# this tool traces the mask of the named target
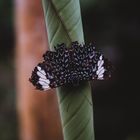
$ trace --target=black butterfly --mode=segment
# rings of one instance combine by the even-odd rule
[[[111,63],[106,59],[105,59],[103,55],[95,50],[95,48],[93,44],[86,45],[82,45],[77,42],[73,42],[70,48],[67,48],[65,44],[61,44],[56,46],[54,51],[48,51],[43,55],[44,59],[44,61],[43,62],[38,64],[35,68],[30,79],[29,79],[36,88],[42,90],[46,90],[69,84],[75,85],[75,83],[79,83],[81,81],[100,80],[107,79],[111,77],[112,67]]]

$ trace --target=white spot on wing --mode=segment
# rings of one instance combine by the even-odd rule
[[[40,72],[45,75],[46,75],[45,71],[43,70],[40,71]]]
[[[100,76],[100,75],[104,74],[105,70],[106,69],[102,69],[99,73],[98,75]]]
[[[47,86],[49,85],[45,82],[41,81],[39,81],[39,84],[43,86]]]
[[[97,64],[98,68],[97,72],[96,70],[97,77],[98,75],[97,79],[102,80],[104,75],[103,75],[105,71],[105,68],[103,66],[104,63],[103,56],[101,55]]]
[[[102,74],[97,77],[99,78],[103,78],[103,74]]]
[[[38,65],[37,68],[40,72],[41,68],[40,65],[39,67]]]
[[[42,72],[37,71],[37,75],[42,78],[45,79],[46,79],[46,76],[41,73]]]
[[[44,75],[46,75],[45,71],[40,68],[42,67],[38,66],[37,67],[38,71],[42,73]]]
[[[101,62],[100,59],[97,64],[98,68]]]
[[[103,80],[103,78],[104,80],[103,75],[102,75],[98,77],[99,80]]]
[[[45,79],[39,78],[39,81],[42,81],[47,83],[48,84],[51,82],[47,79]]]
[[[104,67],[101,67],[99,70],[99,67],[96,73],[98,76],[100,74],[103,69],[104,71]]]
[[[102,60],[103,58],[102,54],[99,59]]]
[[[45,90],[49,90],[50,88],[47,84],[46,86],[42,86],[43,89]]]
[[[104,62],[103,60],[99,60],[98,62],[98,66],[99,68],[102,67],[102,66]]]

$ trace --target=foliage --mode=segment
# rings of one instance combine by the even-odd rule
[[[60,111],[61,115],[63,131],[64,136],[64,140],[76,140],[74,139],[81,140],[89,140],[94,139],[93,124],[93,116],[92,105],[89,103],[92,103],[91,94],[91,89],[88,83],[83,83],[76,87],[70,86],[72,87],[66,87],[60,88],[57,90],[58,94]],[[79,0],[74,1],[68,0],[62,1],[64,0],[43,0],[43,4],[48,34],[48,38],[50,43],[50,48],[53,49],[53,46],[62,43],[69,45],[74,41],[78,41],[79,43],[83,43],[84,41],[82,25]]]

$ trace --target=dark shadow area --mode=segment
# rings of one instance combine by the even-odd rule
[[[86,41],[91,42],[91,41],[95,42],[96,48],[102,51],[113,63],[115,68],[112,80],[109,81],[93,82],[93,92],[94,112],[95,128],[96,140],[140,140],[140,113],[139,109],[140,105],[139,78],[140,77],[139,72],[140,71],[139,64],[140,40],[139,36],[140,28],[139,7],[136,1],[132,2],[124,0],[114,1],[109,0],[104,2],[99,0],[95,2],[87,8],[82,10],[83,16],[83,23],[86,34],[85,32]]]
[[[16,100],[15,93],[15,89],[14,70],[14,38],[13,19],[14,21],[13,14],[13,1],[10,0],[8,1],[1,0],[0,3],[0,140],[17,140],[17,123],[16,104],[15,100]]]

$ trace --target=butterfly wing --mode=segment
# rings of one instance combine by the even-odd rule
[[[107,79],[111,77],[112,70],[112,66],[110,62],[106,59],[105,59],[103,55],[95,50],[95,48],[93,44],[89,44],[88,46],[78,44],[78,42],[73,42],[71,47],[70,48],[66,48],[65,44],[61,44],[56,47],[54,51],[48,51],[43,55],[44,59],[44,61],[43,62],[38,64],[35,68],[30,79],[30,80],[37,89],[43,90],[47,90],[53,88],[54,88],[68,84],[72,84],[74,85],[80,82],[81,81],[98,80],[102,80]]]

